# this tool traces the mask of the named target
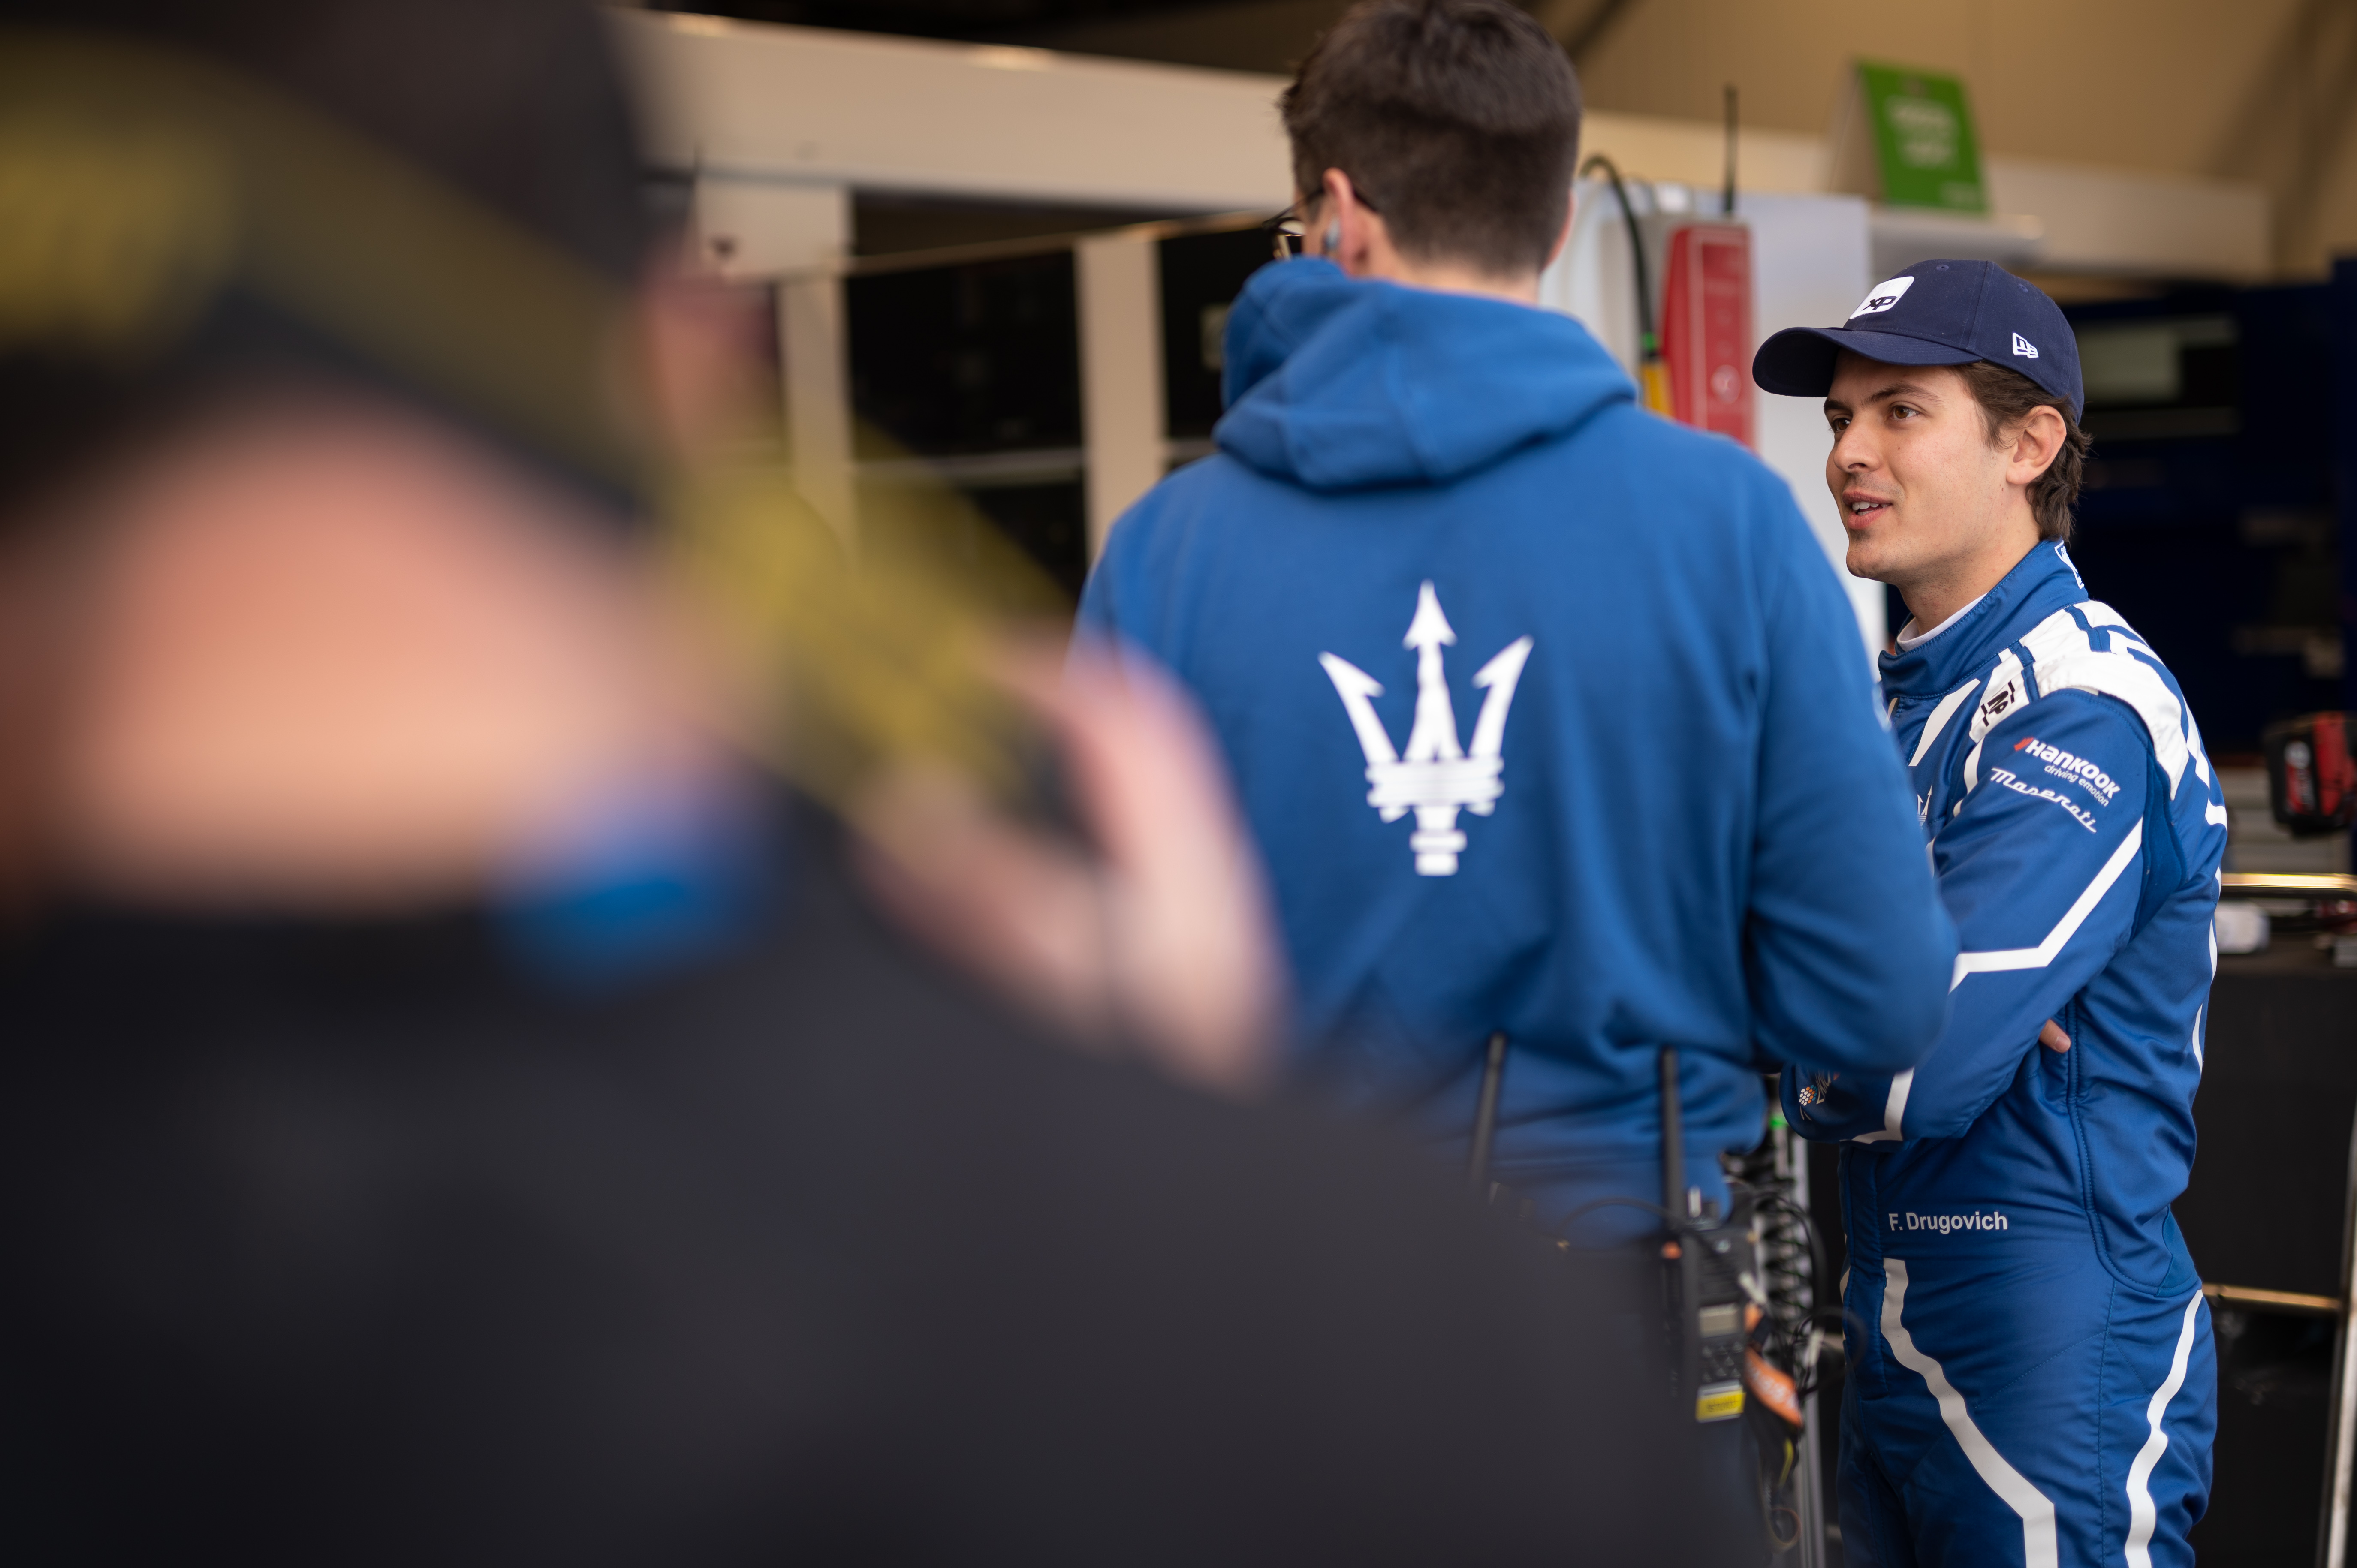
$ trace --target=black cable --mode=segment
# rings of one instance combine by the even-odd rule
[[[1823,1320],[1838,1320],[1846,1332],[1855,1327],[1862,1340],[1867,1332],[1864,1321],[1842,1305],[1817,1309],[1803,1319],[1803,1323],[1813,1323]]]
[[[1822,1309],[1813,1312],[1803,1323],[1812,1325],[1823,1320],[1838,1320],[1846,1336],[1850,1329],[1856,1329],[1862,1344],[1866,1342],[1866,1330],[1864,1323],[1844,1306]],[[1817,1391],[1818,1386],[1814,1368],[1809,1369],[1809,1392]]]
[[[1725,117],[1724,178],[1721,203],[1721,216],[1731,219],[1735,214],[1737,199],[1738,114],[1738,89],[1734,83],[1727,83],[1724,90]]]
[[[1807,1243],[1810,1258],[1813,1304],[1818,1291],[1828,1283],[1829,1262],[1809,1212],[1787,1194],[1762,1188],[1760,1206],[1784,1212],[1797,1223]]]
[[[1824,1317],[1850,1316],[1842,1307],[1822,1308],[1815,1306],[1819,1293],[1834,1285],[1828,1278],[1829,1266],[1813,1220],[1805,1209],[1785,1192],[1762,1188],[1758,1201],[1760,1208],[1782,1213],[1788,1225],[1798,1229],[1807,1246],[1812,1310],[1792,1321],[1776,1323],[1777,1333],[1785,1342],[1785,1358],[1795,1384],[1795,1396],[1805,1399],[1821,1387],[1816,1362],[1801,1365],[1806,1342],[1805,1330]]]
[[[1803,1366],[1814,1322],[1824,1315],[1813,1309],[1817,1295],[1832,1288],[1824,1246],[1809,1211],[1792,1197],[1791,1176],[1729,1171],[1749,1188],[1755,1222],[1762,1222],[1759,1246],[1760,1290],[1767,1307],[1749,1330],[1748,1342],[1765,1362],[1791,1380],[1794,1398],[1806,1402],[1823,1386],[1815,1359]]]
[[[1641,232],[1618,167],[1606,154],[1592,154],[1579,168],[1580,178],[1600,167],[1606,174],[1620,210],[1629,238],[1634,273],[1640,341],[1639,357],[1641,363],[1650,363],[1659,360],[1659,344],[1653,325],[1649,271]]]
[[[1485,1193],[1490,1185],[1490,1175],[1508,1036],[1501,1030],[1490,1035],[1485,1047],[1485,1062],[1480,1088],[1468,1173],[1469,1187],[1478,1197]]]
[[[1657,1056],[1664,1207],[1674,1212],[1684,1209],[1691,1213],[1695,1206],[1689,1196],[1684,1178],[1678,1052],[1674,1047],[1663,1046]]]

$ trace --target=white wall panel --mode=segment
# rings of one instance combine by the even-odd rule
[[[682,171],[847,184],[864,188],[1211,212],[1284,206],[1290,184],[1274,78],[1049,53],[746,23],[676,13],[611,12],[637,80],[644,130],[654,162]]]
[[[1871,285],[1868,204],[1857,197],[1744,192],[1738,209],[1753,229],[1754,328],[1760,338],[1789,326],[1836,326],[1863,299]],[[1755,446],[1761,458],[1785,479],[1845,586],[1868,652],[1879,652],[1888,635],[1884,585],[1851,576],[1842,564],[1847,539],[1824,475],[1831,441],[1819,400],[1772,395],[1755,388]]]
[[[1164,476],[1167,424],[1157,237],[1154,231],[1130,230],[1084,239],[1075,246],[1084,435],[1087,450],[1085,484],[1089,557],[1093,564],[1117,518]]]
[[[1990,199],[2002,211],[2036,215],[2046,230],[2037,265],[2058,270],[2243,281],[2265,278],[2272,266],[2269,202],[2264,188],[2252,182],[2203,178],[1998,156],[1986,160]]]

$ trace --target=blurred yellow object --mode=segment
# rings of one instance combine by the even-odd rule
[[[1695,1420],[1701,1423],[1731,1419],[1740,1415],[1744,1408],[1745,1394],[1740,1384],[1718,1385],[1713,1384],[1698,1391],[1695,1406]]]
[[[120,358],[174,336],[217,290],[233,264],[236,241],[234,177],[214,148],[201,141],[139,124],[103,126],[18,104],[0,119],[0,349],[40,343]]]
[[[767,759],[822,799],[845,810],[886,774],[908,767],[963,777],[1001,804],[1020,804],[1035,789],[1044,757],[1028,719],[988,672],[988,658],[1010,623],[1055,615],[1060,597],[1049,580],[948,489],[899,488],[894,498],[863,503],[861,547],[856,561],[796,490],[781,467],[716,468],[687,478],[665,505],[669,558],[680,582],[743,667],[777,678],[753,744]]]
[[[1641,405],[1651,411],[1667,417],[1673,417],[1673,405],[1667,367],[1664,361],[1656,355],[1643,360],[1640,366],[1640,386]]]

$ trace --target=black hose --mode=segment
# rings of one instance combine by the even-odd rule
[[[1634,276],[1639,337],[1639,357],[1641,363],[1653,361],[1659,358],[1659,346],[1653,325],[1649,271],[1642,236],[1621,176],[1612,160],[1603,154],[1591,155],[1578,169],[1581,177],[1600,167],[1607,176],[1623,218],[1630,242]]]
[[[1487,1043],[1485,1065],[1480,1089],[1468,1176],[1469,1184],[1477,1197],[1487,1197],[1507,1041],[1507,1036],[1501,1031],[1492,1033]]]
[[[1738,89],[1732,82],[1724,88],[1725,115],[1724,173],[1721,203],[1721,216],[1731,219],[1736,212],[1737,199],[1738,116]]]
[[[1682,1123],[1678,1073],[1678,1056],[1674,1047],[1663,1047],[1659,1056],[1662,1152],[1664,1190],[1664,1207],[1674,1214],[1692,1216],[1685,1194]]]

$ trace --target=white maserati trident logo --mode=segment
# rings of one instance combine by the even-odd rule
[[[1469,746],[1461,746],[1440,650],[1457,641],[1429,581],[1424,582],[1404,644],[1417,653],[1417,697],[1411,731],[1404,754],[1396,752],[1370,700],[1383,693],[1381,682],[1329,651],[1319,660],[1340,697],[1365,755],[1369,802],[1387,823],[1413,810],[1417,823],[1408,841],[1419,875],[1452,875],[1469,841],[1456,822],[1460,809],[1490,816],[1502,794],[1502,740],[1513,693],[1534,640],[1526,635],[1506,647],[1473,675],[1472,683],[1487,692]]]

